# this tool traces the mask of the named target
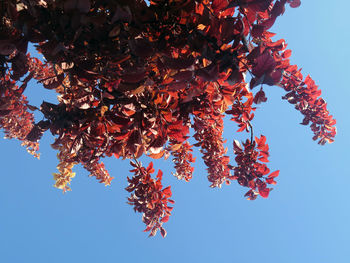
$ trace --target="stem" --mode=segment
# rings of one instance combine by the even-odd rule
[[[251,144],[253,141],[254,134],[253,131],[253,127],[250,122],[249,120],[248,122],[247,122],[250,128],[251,138]]]

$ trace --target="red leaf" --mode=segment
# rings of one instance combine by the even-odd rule
[[[167,186],[169,187],[164,188],[162,191],[165,197],[168,198],[172,196],[171,187],[172,186]]]
[[[285,50],[282,54],[282,57],[286,59],[287,58],[289,58],[291,56],[292,52],[290,49]]]
[[[270,178],[274,178],[279,176],[279,172],[281,171],[277,170],[273,172],[267,177]]]
[[[147,172],[147,173],[151,174],[154,173],[155,169],[153,167],[153,162],[150,162],[146,170]]]
[[[286,46],[285,40],[283,39],[281,39],[275,42],[266,43],[266,46],[274,48],[279,50],[283,50]]]
[[[275,182],[273,178],[267,178],[266,181],[266,183],[275,185],[276,184],[277,184],[276,180]]]
[[[268,160],[268,156],[264,155],[260,156],[262,157],[259,157],[259,161],[264,162],[270,162]]]
[[[258,147],[257,145],[258,149],[261,149],[265,146],[266,142],[266,137],[263,135],[262,134],[260,138],[256,137],[255,136],[255,140],[258,145]]]
[[[276,178],[279,174],[279,170],[272,172],[266,179],[266,183],[275,185],[276,184],[278,183],[273,179]]]
[[[161,222],[165,223],[168,222],[169,218],[169,216],[167,215],[165,216],[161,219]]]
[[[259,193],[263,198],[267,198],[269,195],[269,193],[271,189],[269,188],[265,188],[260,190],[259,188]]]
[[[144,231],[142,232],[147,232],[151,230],[152,228],[153,227],[148,225]]]
[[[160,180],[162,180],[163,172],[160,170],[158,170],[158,173],[156,177],[157,178]]]

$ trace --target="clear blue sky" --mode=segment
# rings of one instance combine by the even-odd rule
[[[156,164],[164,171],[164,185],[172,184],[173,198],[176,202],[173,214],[166,226],[169,235],[164,239],[158,235],[154,238],[148,238],[139,214],[134,213],[131,206],[126,204],[126,176],[130,175],[128,163],[111,158],[105,161],[107,167],[115,178],[111,187],[105,187],[80,168],[76,169],[77,175],[71,186],[73,191],[63,195],[60,191],[52,187],[53,183],[52,173],[57,165],[56,152],[50,148],[51,136],[46,134],[41,143],[41,160],[34,159],[14,140],[0,140],[1,185],[0,192],[0,262],[9,263],[104,262],[149,262],[156,263],[201,262],[246,263],[256,261],[260,263],[294,263],[298,262],[349,263],[350,221],[348,186],[349,178],[349,144],[350,124],[348,101],[350,97],[349,82],[349,6],[348,1],[304,1],[299,9],[289,8],[272,29],[288,42],[293,51],[292,62],[302,67],[305,76],[309,73],[320,86],[330,109],[337,119],[338,134],[335,143],[321,147],[313,142],[310,129],[300,124],[302,117],[290,104],[280,99],[284,92],[279,87],[265,87],[268,99],[257,112],[254,123],[256,130],[266,136],[271,150],[270,168],[281,170],[277,185],[268,198],[249,202],[242,197],[246,190],[234,183],[221,189],[210,189],[206,176],[205,167],[198,157],[193,180],[188,183],[176,180],[171,174],[171,162]],[[50,94],[39,86],[33,86],[26,94],[38,105],[42,102],[42,94]],[[237,127],[228,122],[224,133],[231,143]]]

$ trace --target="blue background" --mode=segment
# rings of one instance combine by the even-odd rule
[[[169,234],[164,240],[159,234],[153,238],[148,238],[139,214],[134,213],[132,207],[126,204],[126,176],[130,176],[128,162],[111,158],[104,160],[114,180],[109,188],[99,183],[80,167],[75,168],[77,175],[71,185],[73,191],[63,194],[53,187],[52,172],[56,172],[56,153],[50,146],[54,139],[47,133],[41,141],[41,159],[37,160],[25,152],[18,141],[0,139],[1,186],[0,191],[0,262],[8,263],[109,262],[232,262],[246,263],[256,261],[260,263],[330,262],[343,263],[349,262],[350,220],[348,187],[349,177],[349,142],[350,126],[348,105],[349,95],[349,25],[348,12],[350,5],[347,0],[332,1],[303,1],[301,7],[296,9],[287,8],[286,13],[278,19],[271,31],[278,33],[278,37],[286,39],[289,48],[293,50],[292,62],[303,68],[304,77],[309,73],[320,87],[331,111],[337,119],[338,134],[334,144],[319,147],[312,139],[310,128],[300,125],[303,116],[280,97],[286,93],[278,87],[264,87],[268,97],[267,103],[259,105],[254,121],[255,133],[266,135],[269,144],[271,156],[269,166],[272,170],[281,169],[277,184],[267,200],[246,201],[242,196],[247,191],[235,182],[220,189],[210,189],[204,165],[196,151],[197,160],[194,177],[188,184],[171,176],[172,166],[171,161],[155,163],[164,173],[164,186],[172,185],[175,207],[169,221],[165,226]],[[40,106],[43,96],[49,101],[55,101],[55,95],[35,84],[26,91],[32,104]],[[236,134],[237,126],[226,120],[225,134],[230,149],[233,138],[245,138],[240,134]]]

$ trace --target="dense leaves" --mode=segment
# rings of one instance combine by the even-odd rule
[[[142,0],[118,1],[96,0],[3,0],[0,4],[1,19],[0,30],[0,127],[4,130],[6,137],[19,139],[29,152],[37,156],[38,142],[45,131],[50,131],[55,137],[52,147],[58,151],[58,172],[54,174],[55,186],[65,191],[70,190],[69,184],[74,176],[73,167],[79,163],[100,182],[109,185],[112,179],[101,160],[107,156],[132,160],[134,177],[128,178],[129,186],[125,189],[132,194],[128,200],[135,210],[143,214],[143,221],[153,236],[159,230],[164,237],[166,233],[162,225],[169,219],[171,208],[167,203],[172,203],[170,187],[163,188],[161,170],[155,179],[151,176],[154,171],[152,163],[145,169],[138,160],[143,154],[153,159],[173,157],[176,178],[188,181],[192,178],[194,158],[191,153],[194,146],[199,148],[206,166],[211,187],[219,187],[234,180],[250,190],[244,195],[253,201],[258,195],[267,198],[271,190],[268,185],[275,184],[279,171],[271,172],[267,166],[269,151],[265,136],[253,137],[254,104],[266,102],[267,98],[262,86],[279,86],[287,92],[283,97],[304,115],[302,125],[310,125],[318,144],[332,142],[336,133],[335,121],[328,111],[320,90],[310,76],[304,78],[297,66],[290,64],[291,51],[283,39],[278,40],[272,39],[275,34],[268,31],[289,6],[295,8],[301,4],[299,0],[197,0],[154,0],[146,3]],[[23,92],[32,78],[45,88],[56,91],[58,100],[56,104],[43,101],[42,105],[29,105]],[[231,162],[223,138],[223,118],[227,115],[238,125],[238,132],[248,132],[248,138],[243,143],[234,139],[233,146],[235,164]],[[30,42],[44,57],[43,61],[31,56],[26,50]],[[43,119],[35,123],[32,111],[42,112]],[[192,145],[188,137],[192,128],[196,142]],[[253,92],[253,88],[258,86],[257,92]]]
[[[150,175],[155,172],[152,161],[147,168],[143,167],[139,161],[130,162],[134,169],[130,171],[136,173],[132,178],[128,178],[129,186],[125,189],[133,194],[128,199],[128,203],[134,206],[135,211],[143,213],[142,221],[147,225],[145,231],[151,231],[149,236],[154,236],[159,229],[164,238],[166,234],[165,230],[162,226],[163,223],[167,222],[173,208],[167,205],[175,202],[169,198],[173,195],[169,186],[163,189],[162,182],[162,178],[163,172],[159,170],[155,180]]]

